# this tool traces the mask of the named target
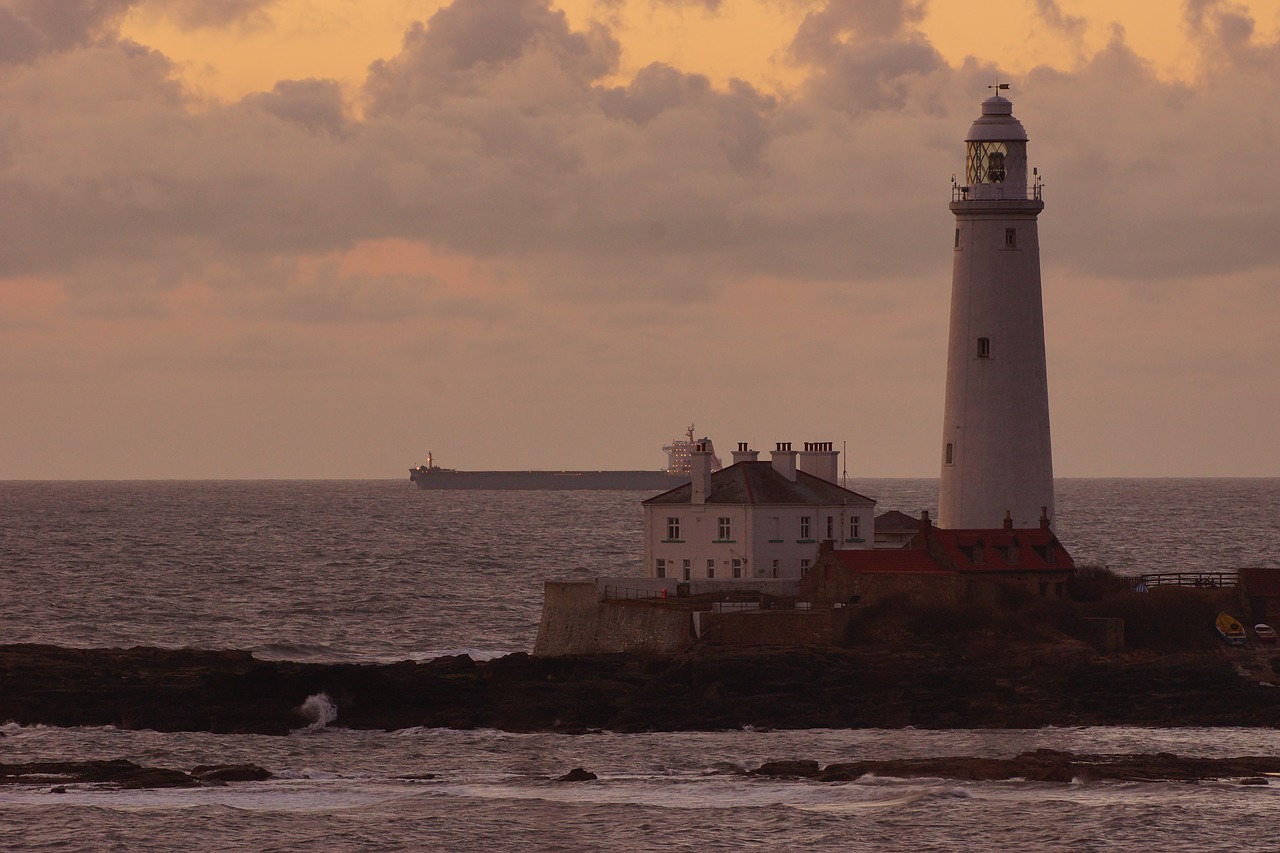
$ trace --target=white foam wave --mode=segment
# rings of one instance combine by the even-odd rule
[[[299,713],[311,721],[306,730],[318,730],[323,729],[337,718],[337,709],[331,698],[326,693],[322,692],[308,697],[299,709]]]

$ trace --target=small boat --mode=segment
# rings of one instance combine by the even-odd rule
[[[1255,635],[1260,642],[1274,644],[1277,640],[1277,632],[1270,625],[1263,623],[1259,623],[1254,626]]]
[[[1220,612],[1216,620],[1216,629],[1228,645],[1241,646],[1245,644],[1247,637],[1243,625],[1236,619],[1226,612]]]

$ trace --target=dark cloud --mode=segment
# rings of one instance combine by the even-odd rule
[[[807,85],[812,96],[838,108],[853,111],[868,109],[900,109],[907,100],[914,79],[945,69],[945,62],[937,51],[915,27],[924,16],[925,3],[911,0],[830,0],[824,7],[807,15],[789,46],[793,59],[812,68]]]
[[[415,24],[406,35],[400,56],[373,64],[366,87],[372,114],[405,111],[416,104],[435,103],[447,95],[475,93],[497,76],[519,69],[525,73],[544,77],[550,75],[582,85],[598,79],[616,67],[620,48],[611,34],[598,26],[583,32],[571,31],[564,13],[551,8],[549,0],[458,0],[436,12],[426,24]]]
[[[271,92],[250,95],[242,101],[247,105],[262,110],[284,120],[295,123],[312,133],[325,134],[335,137],[345,136],[353,126],[346,112],[341,88],[336,81],[328,80],[307,79],[298,81],[279,81]]]
[[[111,31],[136,0],[0,0],[0,61],[27,61],[46,51],[64,50],[85,45],[98,36]]]

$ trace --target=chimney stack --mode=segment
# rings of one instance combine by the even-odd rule
[[[704,504],[711,487],[712,461],[713,455],[708,444],[704,442],[697,442],[691,456],[691,481],[692,489],[691,504]]]
[[[832,483],[837,483],[839,479],[838,466],[839,451],[834,451],[832,442],[805,442],[803,451],[799,455],[798,466],[799,470]]]
[[[758,461],[759,452],[754,450],[749,449],[748,443],[744,442],[739,442],[737,448],[733,453],[733,463],[736,464],[740,462],[753,462]]]
[[[795,482],[797,478],[797,458],[798,452],[791,450],[791,442],[778,442],[775,449],[771,455],[771,461],[774,469],[789,481]]]

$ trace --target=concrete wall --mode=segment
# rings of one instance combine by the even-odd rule
[[[837,617],[844,615],[841,610],[820,609],[814,610],[762,611],[738,613],[700,613],[701,632],[700,643],[741,646],[756,645],[831,645],[833,638],[833,627]]]
[[[577,654],[633,652],[674,653],[688,648],[693,642],[691,615],[688,611],[647,601],[600,601],[596,581],[580,582],[545,582],[542,615],[533,654],[550,657]]]

